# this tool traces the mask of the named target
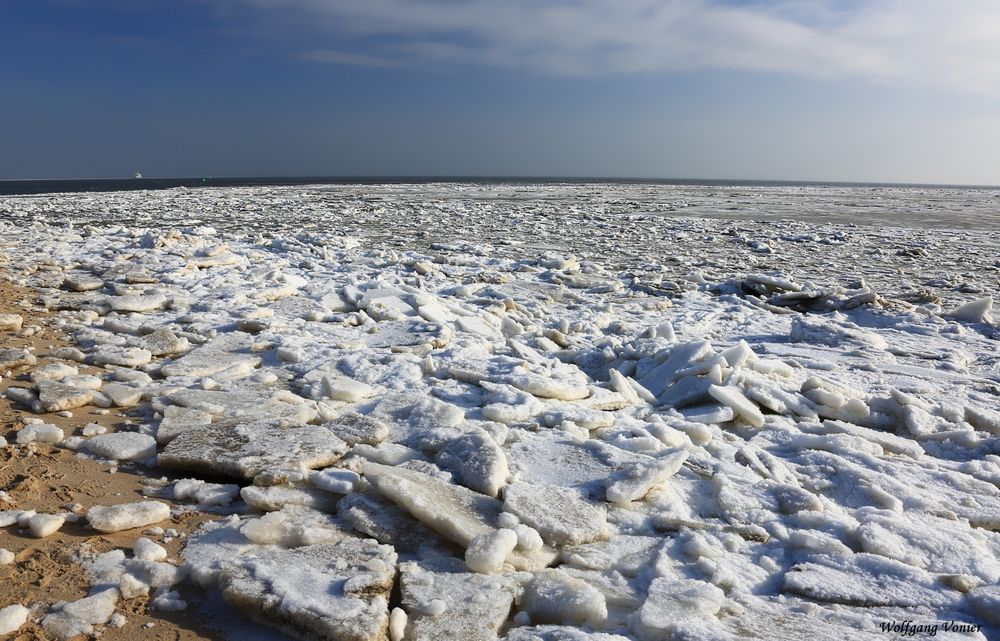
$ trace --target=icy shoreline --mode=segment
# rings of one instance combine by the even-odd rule
[[[670,280],[609,269],[601,264],[556,253],[495,257],[471,245],[438,245],[426,251],[386,248],[334,232],[271,232],[252,237],[195,226],[154,229],[0,224],[9,277],[36,289],[80,350],[64,352],[61,365],[34,366],[28,354],[3,353],[5,370],[23,366],[36,374],[36,395],[14,400],[43,414],[88,403],[138,407],[147,414],[135,433],[58,435],[29,424],[15,447],[44,438],[93,456],[146,462],[179,480],[150,490],[151,498],[232,514],[191,538],[177,573],[153,578],[148,562],[126,556],[93,560],[97,605],[142,593],[134,582],[158,589],[164,609],[177,605],[169,589],[186,575],[266,624],[303,638],[622,639],[879,638],[881,622],[910,620],[1000,626],[1000,359],[988,305],[913,305],[860,282],[820,287],[797,281],[794,261],[781,276],[748,266],[714,277],[696,264],[677,262]],[[701,224],[681,219],[658,230],[681,241]],[[106,366],[107,375],[95,381],[74,372],[75,361]],[[63,629],[78,630],[64,608],[49,615]],[[721,253],[700,255],[703,262],[734,260]],[[953,638],[989,638],[990,629]],[[111,518],[95,512],[95,528]]]

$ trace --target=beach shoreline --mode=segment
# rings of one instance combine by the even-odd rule
[[[8,640],[52,639],[37,621],[54,602],[79,600],[90,592],[90,582],[81,561],[81,553],[101,553],[120,548],[130,553],[135,541],[142,536],[142,528],[104,534],[91,529],[83,516],[89,507],[144,500],[144,482],[160,477],[155,469],[135,464],[117,465],[78,456],[75,452],[45,442],[0,448],[0,490],[7,493],[7,501],[0,501],[0,510],[31,510],[49,514],[70,513],[73,506],[79,521],[67,523],[54,534],[40,539],[15,526],[0,528],[0,547],[15,553],[14,563],[0,566],[0,607],[18,602],[33,609],[28,622]],[[128,620],[121,628],[106,627],[100,637],[109,641],[191,641],[219,638],[218,632],[207,627],[193,607],[183,612],[150,612],[150,596],[120,601],[118,609]],[[72,346],[71,342],[50,324],[54,314],[37,309],[38,292],[16,285],[0,273],[0,314],[21,314],[24,318],[24,328],[38,328],[34,336],[18,336],[18,332],[0,332],[0,348],[27,348],[37,356],[39,366],[55,360],[48,356],[53,348]],[[136,418],[121,408],[106,410],[91,406],[74,409],[70,418],[51,413],[35,414],[3,397],[0,401],[0,435],[13,445],[25,419],[40,419],[61,427],[68,437],[86,425],[96,423],[113,431],[135,425]],[[171,558],[176,559],[187,535],[208,516],[190,512],[156,525],[163,528],[174,528],[183,536],[168,542],[152,537],[165,546]],[[0,380],[0,396],[10,387],[31,387],[23,367]],[[80,368],[84,373],[99,372],[97,368]]]

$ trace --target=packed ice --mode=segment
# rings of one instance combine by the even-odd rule
[[[155,611],[179,611],[189,606],[178,586],[186,578],[263,624],[300,639],[368,640],[435,639],[581,640],[879,638],[880,621],[949,621],[975,628],[960,638],[987,639],[1000,635],[1000,333],[993,311],[1000,257],[983,232],[943,226],[865,227],[820,211],[814,221],[681,215],[694,192],[617,184],[246,188],[0,198],[1,230],[8,277],[33,287],[74,345],[42,360],[20,347],[0,350],[0,370],[27,374],[5,393],[13,404],[42,418],[22,421],[12,447],[66,446],[85,456],[166,474],[144,501],[90,507],[86,524],[105,534],[148,527],[190,510],[211,514],[173,562],[160,544],[135,533],[134,547],[87,559],[92,592],[78,601],[51,605],[40,621],[47,634],[65,639],[110,624],[119,600],[146,597]],[[138,424],[67,434],[43,415],[90,406],[128,408]],[[65,515],[5,510],[0,524],[48,537],[64,525]],[[760,196],[780,213],[784,201],[817,202],[793,188]],[[0,630],[20,628],[27,616],[17,604],[0,609]],[[0,314],[0,331],[21,332],[24,318]],[[902,204],[920,201],[904,190],[884,196]]]

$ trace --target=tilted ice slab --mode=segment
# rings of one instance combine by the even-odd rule
[[[451,440],[438,454],[436,460],[438,465],[454,474],[456,481],[469,488],[490,496],[495,496],[507,482],[508,468],[506,457],[503,451],[487,433],[481,430],[476,430]]]
[[[786,573],[783,584],[784,591],[800,595],[817,601],[847,605],[916,607],[921,606],[941,607],[957,604],[958,594],[941,590],[932,574],[918,568],[877,555],[865,554],[843,555],[825,555],[821,554],[795,565]]]
[[[430,529],[396,504],[371,490],[370,492],[356,492],[346,496],[337,503],[337,515],[357,532],[375,539],[384,544],[391,545],[402,555],[433,558],[438,557],[458,557],[462,550],[447,541],[443,541]]]
[[[328,466],[338,460],[348,449],[346,444],[323,427],[281,420],[217,419],[208,425],[195,427],[182,432],[167,445],[158,457],[158,463],[164,467],[197,472],[209,475],[223,474],[248,480],[268,470],[291,468],[302,470]]]
[[[369,462],[364,465],[363,475],[379,492],[405,509],[413,516],[443,537],[463,547],[469,545],[477,536],[490,533],[498,528],[498,518],[502,510],[502,503],[495,499],[472,491],[460,486],[442,481],[421,472]],[[532,551],[515,550],[506,559],[515,569],[528,570],[543,568],[554,560],[555,552],[550,547]]]

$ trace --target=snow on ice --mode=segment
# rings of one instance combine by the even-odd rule
[[[132,408],[141,424],[108,432],[88,426],[71,435],[42,420],[24,418],[10,447],[64,446],[90,456],[181,473],[149,490],[153,501],[90,508],[86,520],[101,533],[142,528],[171,518],[171,506],[221,515],[188,538],[178,566],[155,541],[137,536],[130,558],[120,549],[88,560],[92,594],[38,614],[49,635],[66,638],[111,624],[119,600],[146,597],[155,611],[188,607],[176,587],[186,576],[261,623],[300,639],[576,640],[877,638],[878,621],[939,620],[985,626],[961,639],[1000,636],[1000,363],[993,306],[996,248],[974,232],[851,225],[835,218],[806,222],[682,217],[636,186],[601,185],[582,202],[576,186],[537,186],[548,198],[513,197],[515,187],[501,186],[503,217],[455,186],[371,186],[386,198],[376,209],[356,190],[263,187],[104,194],[0,199],[7,275],[35,288],[74,345],[41,360],[23,348],[0,350],[0,374],[28,374],[5,395],[24,409],[43,415],[88,406]],[[0,524],[46,537],[62,527],[64,516],[12,509],[0,512]],[[0,630],[18,630],[28,613],[17,603],[0,609]],[[0,331],[22,332],[23,318],[3,315]],[[78,205],[92,223],[78,226],[63,213]],[[155,212],[155,218],[117,219],[110,211]],[[253,219],[230,205],[235,199],[256,202]],[[938,252],[932,265],[917,262],[929,251]]]

